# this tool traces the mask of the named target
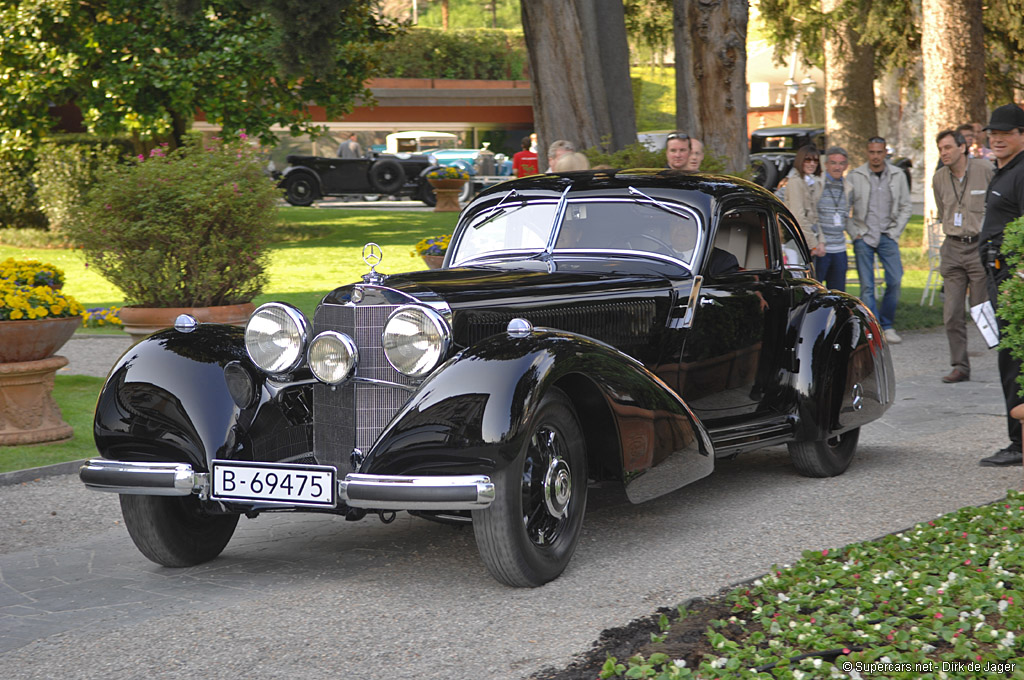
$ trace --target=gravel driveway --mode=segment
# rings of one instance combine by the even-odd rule
[[[137,553],[122,525],[116,495],[87,492],[72,474],[0,487],[0,664],[5,678],[295,677],[525,679],[544,667],[563,667],[606,629],[765,572],[774,564],[790,563],[805,549],[819,549],[877,537],[963,506],[993,501],[1022,484],[1022,468],[981,468],[976,460],[1006,444],[995,357],[972,331],[973,381],[944,386],[938,378],[948,372],[945,335],[940,331],[903,333],[905,343],[892,347],[897,371],[897,401],[884,420],[865,429],[853,467],[842,477],[820,480],[797,477],[783,447],[720,462],[713,476],[647,504],[632,506],[611,489],[593,492],[579,549],[563,577],[532,591],[505,588],[491,579],[477,556],[471,530],[433,524],[402,513],[390,526],[373,519],[352,523],[330,516],[277,514],[244,520],[221,558],[197,568],[174,570],[158,567]]]

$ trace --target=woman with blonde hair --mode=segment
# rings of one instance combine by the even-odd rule
[[[818,225],[818,204],[821,197],[824,185],[821,175],[821,165],[817,148],[812,145],[806,145],[798,150],[792,168],[786,177],[785,196],[784,202],[796,218],[813,255],[819,257],[825,255],[825,241]]]
[[[590,170],[590,162],[584,154],[577,152],[571,152],[563,155],[555,161],[553,168],[553,172],[566,172],[586,170]]]

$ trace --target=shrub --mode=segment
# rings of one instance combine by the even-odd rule
[[[0,156],[0,227],[19,228],[42,228],[46,226],[46,217],[40,210],[38,205],[36,187],[30,178],[34,167],[34,160],[30,155],[18,156],[4,154]]]
[[[1007,254],[1005,265],[1012,274],[1001,283],[999,291],[999,302],[996,313],[1005,323],[1000,330],[1000,347],[1008,348],[1015,359],[1024,360],[1024,217],[1020,217],[1007,224],[1004,230],[1004,238],[1001,250]],[[1024,373],[1017,376],[1019,392],[1024,393]]]
[[[83,208],[66,227],[69,238],[83,249],[88,262],[124,293],[128,305],[158,307],[216,306],[247,302],[260,293],[265,284],[266,249],[276,218],[276,205],[281,193],[264,171],[256,149],[250,145],[243,139],[204,145],[198,137],[190,137],[180,149],[167,153],[160,148],[128,165],[103,169]]]
[[[33,176],[41,209],[48,219],[50,231],[59,231],[66,225],[89,189],[93,184],[100,169],[117,161],[122,151],[116,146],[102,143],[97,139],[94,143],[72,143],[48,142],[40,146],[35,172]]]
[[[497,80],[508,79],[523,79],[526,60],[526,49],[522,33],[495,29],[473,29],[446,31],[426,28],[413,28],[386,46],[387,54],[382,60],[383,77],[475,79]]]

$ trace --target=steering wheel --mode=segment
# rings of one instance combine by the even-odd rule
[[[650,234],[640,232],[642,233],[632,234],[627,241],[627,245],[633,237],[642,238],[652,242],[658,246],[658,250],[653,251],[656,252],[674,257],[678,257],[678,254],[673,247],[659,238]]]

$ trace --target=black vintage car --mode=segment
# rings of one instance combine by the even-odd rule
[[[437,204],[433,189],[425,177],[427,171],[435,167],[426,154],[373,154],[359,159],[293,155],[287,157],[288,166],[279,177],[278,186],[284,190],[286,202],[296,206],[310,206],[315,200],[330,196],[357,195],[386,195],[408,197],[432,205]]]
[[[794,219],[772,194],[741,179],[664,170],[610,170],[521,178],[484,191],[461,215],[442,269],[384,276],[372,269],[382,255],[373,243],[364,248],[370,274],[325,296],[311,320],[286,303],[267,303],[254,312],[244,330],[181,318],[175,328],[157,333],[130,349],[113,368],[98,400],[94,435],[101,456],[82,467],[81,478],[91,488],[120,493],[126,526],[142,553],[159,564],[184,567],[215,558],[226,546],[240,515],[296,510],[335,513],[355,520],[373,512],[386,521],[403,509],[429,519],[471,522],[483,562],[499,581],[514,586],[538,586],[563,572],[580,538],[589,483],[620,483],[633,503],[663,495],[712,473],[717,459],[771,445],[787,443],[796,471],[815,478],[842,474],[853,459],[861,427],[882,416],[894,399],[894,371],[880,324],[855,297],[827,289],[809,277],[809,253]]]
[[[749,160],[754,172],[752,180],[757,184],[771,190],[784,186],[784,180],[791,169],[798,150],[807,145],[814,145],[822,156],[827,149],[826,132],[823,126],[812,124],[798,124],[756,129],[750,134],[750,153]],[[895,165],[903,170],[908,183],[908,188],[912,186],[911,170],[913,163],[911,159],[904,157],[893,157],[888,158]],[[822,157],[822,169],[824,161]]]

